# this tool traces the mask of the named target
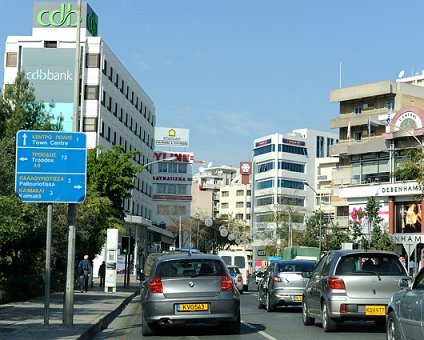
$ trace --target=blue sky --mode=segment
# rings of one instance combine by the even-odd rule
[[[329,131],[329,120],[338,116],[338,105],[329,102],[330,90],[339,87],[339,67],[342,62],[342,87],[382,80],[394,80],[402,69],[407,77],[424,69],[423,19],[424,1],[367,0],[335,1],[242,0],[92,0],[88,2],[99,17],[99,34],[149,95],[156,105],[157,126],[186,128],[190,129],[190,151],[195,153],[195,158],[218,165],[238,166],[240,161],[250,160],[253,139],[272,133],[286,133],[299,128],[310,128]],[[33,0],[16,0],[3,3],[0,27],[0,54],[4,55],[6,35],[31,35]],[[0,81],[4,80],[0,69]]]

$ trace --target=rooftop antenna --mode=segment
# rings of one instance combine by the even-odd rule
[[[342,88],[342,62],[340,62],[339,65],[339,88]]]

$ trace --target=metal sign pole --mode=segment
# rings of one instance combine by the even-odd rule
[[[46,241],[46,253],[45,276],[45,295],[44,318],[44,324],[49,326],[49,315],[50,293],[50,289],[51,267],[51,245],[52,223],[52,206],[50,203],[47,208],[47,218]]]

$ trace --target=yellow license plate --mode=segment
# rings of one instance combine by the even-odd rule
[[[296,301],[302,301],[302,296],[295,296],[294,299]]]
[[[386,314],[385,307],[384,305],[366,305],[365,308],[365,313],[366,315],[375,316],[383,316]]]
[[[209,305],[206,303],[200,303],[196,304],[177,304],[177,311],[180,312],[185,312],[204,311],[208,311],[209,309]]]

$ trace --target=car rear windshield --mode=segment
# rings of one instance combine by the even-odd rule
[[[300,262],[301,261],[294,263],[295,262],[283,263],[279,263],[277,268],[278,272],[311,272],[313,271],[315,267],[315,263],[313,262]]]
[[[397,276],[406,275],[405,269],[397,257],[383,254],[362,254],[358,255],[343,256],[339,261],[335,273],[337,275],[374,275],[377,273],[382,276],[388,276],[393,275]]]
[[[156,275],[163,278],[186,277],[209,276],[222,276],[227,275],[223,265],[220,261],[216,260],[204,259],[181,259],[177,260],[170,260],[159,263],[156,269]]]

